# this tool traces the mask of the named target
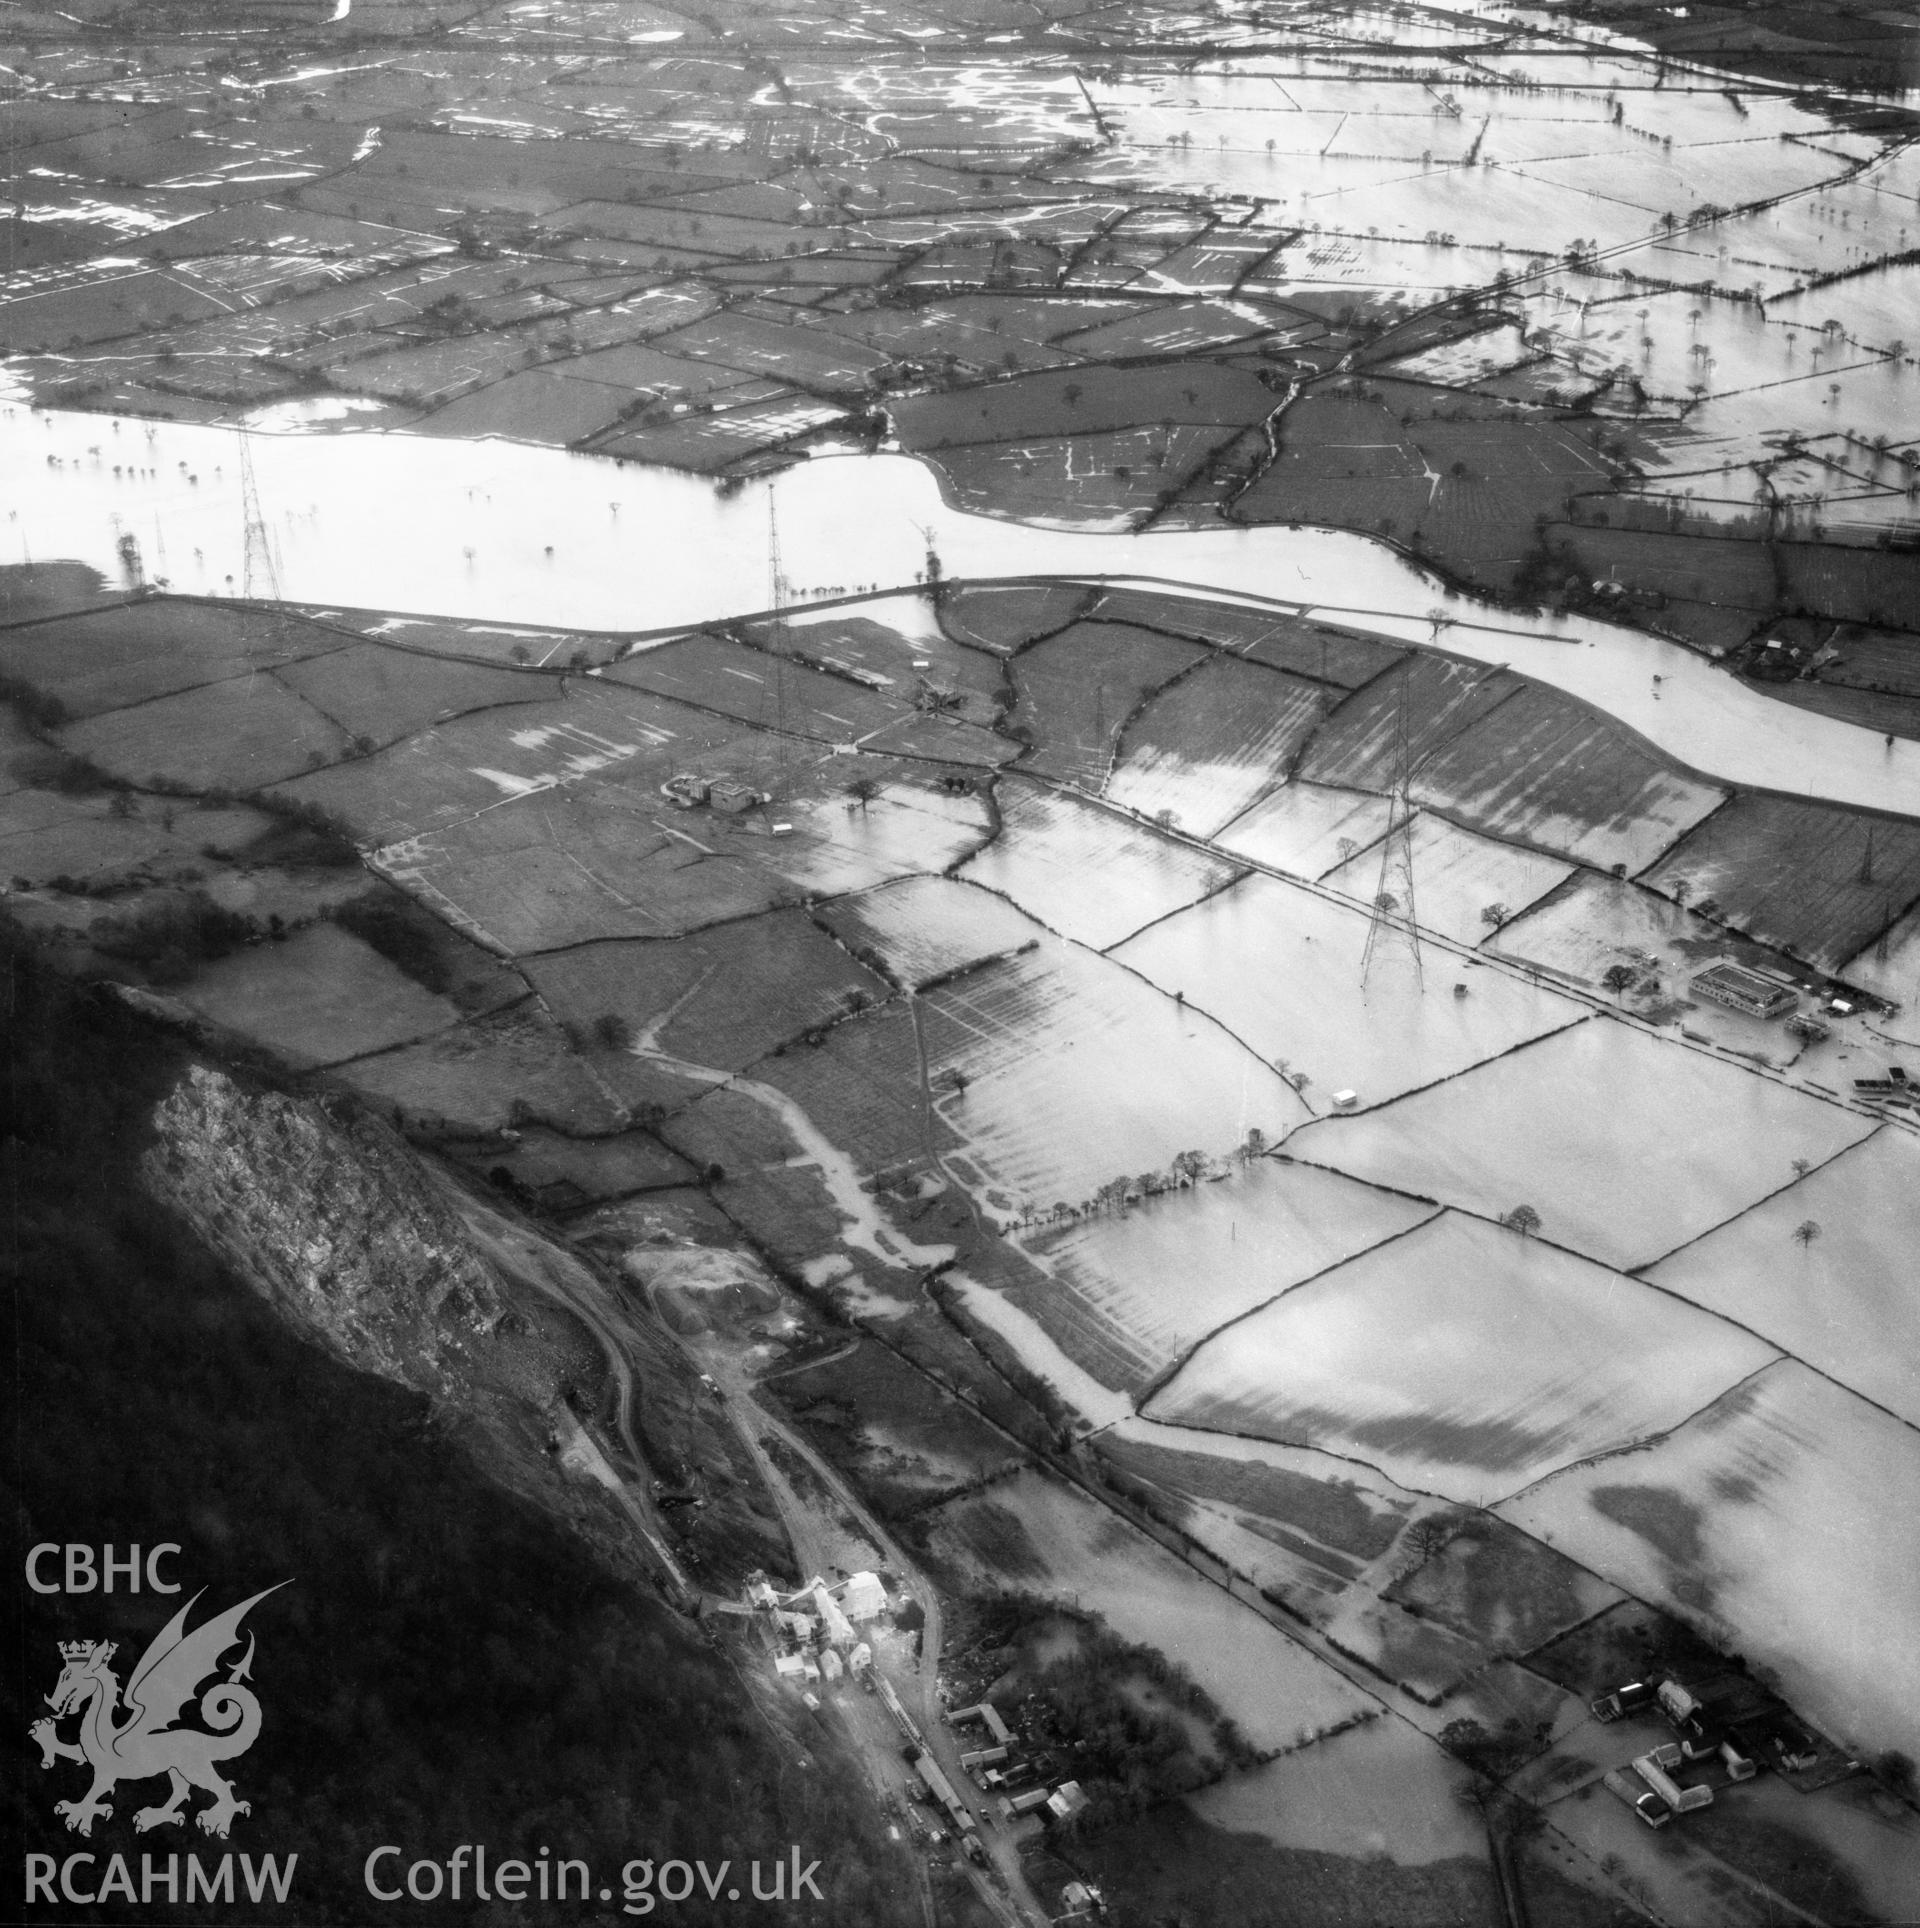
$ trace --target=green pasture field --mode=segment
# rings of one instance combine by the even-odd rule
[[[698,397],[742,385],[755,379],[739,371],[666,353],[644,340],[632,340],[571,358],[552,371],[571,381],[594,383],[605,387],[631,401],[643,395],[670,397]]]
[[[280,610],[169,598],[150,598],[19,625],[0,632],[0,671],[56,699],[71,716],[85,716],[257,670],[264,670],[344,647],[342,637]]]
[[[1283,778],[1299,749],[1338,697],[1337,691],[1229,656],[1219,656],[1203,661],[1149,699],[1124,726],[1108,797],[1151,816],[1170,808],[1184,827],[1209,835],[1246,810],[1265,789]]]
[[[423,407],[438,405],[486,384],[498,382],[539,359],[542,341],[560,339],[554,325],[548,323],[549,334],[504,332],[461,335],[446,340],[396,348],[369,355],[354,350],[344,354],[335,353],[321,363],[330,380],[341,389]]]
[[[357,643],[279,670],[277,676],[359,742],[387,744],[471,711],[520,705],[552,703],[561,697],[557,678],[437,660],[380,642]]]
[[[1530,1536],[1518,1532],[1493,1514],[1473,1513],[1453,1524],[1445,1539],[1420,1565],[1394,1582],[1381,1597],[1408,1606],[1507,1657],[1521,1657],[1621,1602],[1621,1593]]]
[[[607,1015],[617,1016],[635,1037],[666,1020],[656,1035],[659,1049],[697,1064],[739,1071],[808,1030],[888,995],[889,987],[798,910],[784,910],[717,926],[669,941],[594,944],[529,960],[523,967],[554,1013],[567,1025],[588,1032]]]
[[[941,627],[958,642],[1010,656],[1042,638],[1060,632],[1086,615],[1099,596],[1097,589],[1072,582],[1051,582],[1001,585],[961,583],[942,591],[937,606]]]
[[[761,1104],[719,1087],[675,1112],[659,1128],[665,1143],[710,1177],[716,1202],[785,1276],[799,1277],[803,1267],[836,1252],[845,1222],[816,1169],[796,1161],[800,1148]]]
[[[334,630],[346,630],[377,643],[388,642],[448,659],[450,667],[471,659],[518,665],[602,664],[629,646],[626,637],[515,624],[491,624],[475,619],[448,618],[306,605],[303,611]]]
[[[1360,394],[1321,391],[1308,395],[1285,415],[1279,456],[1235,506],[1245,520],[1329,522],[1407,539],[1416,532],[1438,552],[1510,587],[1517,566],[1532,544],[1537,516],[1560,513],[1573,494],[1607,486],[1617,467],[1594,448],[1595,426],[1503,416],[1490,405],[1445,392],[1438,395],[1397,385]]]
[[[764,1386],[805,1429],[816,1446],[868,1493],[889,1517],[902,1517],[949,1495],[959,1485],[987,1477],[1018,1462],[1019,1450],[957,1401],[930,1390],[926,1377],[874,1342],[862,1339],[846,1355],[766,1379]]]
[[[1920,607],[1920,556],[1909,547],[1897,551],[1848,545],[1781,544],[1780,557],[1787,600],[1839,620],[1875,625],[1911,623]]]
[[[881,599],[845,610],[825,612],[815,619],[741,625],[743,632],[757,642],[783,647],[789,655],[831,670],[884,679],[891,692],[913,700],[924,688],[928,701],[951,696],[955,703],[938,702],[941,713],[960,716],[973,723],[990,726],[998,717],[997,699],[1005,687],[1002,664],[995,654],[951,641],[935,624],[936,599],[920,600]]]
[[[912,1012],[897,1004],[868,1011],[829,1030],[818,1044],[801,1043],[754,1066],[753,1076],[789,1094],[820,1129],[866,1176],[926,1166],[928,1150],[941,1156],[964,1149],[962,1136],[924,1097]],[[904,1212],[899,1216],[909,1238],[917,1236]]]
[[[1272,388],[1251,373],[1201,362],[1177,366],[1127,369],[1088,367],[1040,372],[971,389],[919,395],[900,401],[891,411],[903,446],[913,453],[977,443],[1091,436],[1155,425],[1239,428],[1263,419],[1281,399]]]
[[[170,879],[182,882],[198,881],[208,869],[208,852],[229,858],[259,835],[270,821],[252,810],[161,805],[150,799],[134,801],[131,815],[119,815],[106,794],[72,797],[23,786],[0,793],[0,875],[16,887],[42,887],[58,877],[81,880],[94,887]]]
[[[1118,944],[1140,929],[1222,889],[1237,875],[1235,864],[1050,787],[1010,780],[1000,786],[1001,823],[998,836],[963,866],[961,877],[1009,899],[1038,924],[1099,950]]]
[[[662,349],[675,355],[715,362],[750,373],[772,376],[804,388],[834,393],[857,392],[887,363],[883,355],[821,329],[780,324],[730,312],[658,338]]]
[[[1203,647],[1129,625],[1085,620],[1022,651],[1010,670],[1019,695],[1010,726],[1031,735],[1035,750],[1026,767],[1098,789],[1105,781],[1124,725],[1148,696],[1205,657]]]
[[[737,407],[725,405],[732,399],[722,394],[722,405],[712,413],[700,413],[660,426],[629,429],[601,441],[595,452],[706,474],[716,473],[775,451],[842,418],[842,406],[790,389]]]
[[[332,1074],[366,1099],[399,1115],[410,1130],[470,1137],[521,1124],[543,1122],[562,1132],[601,1136],[620,1129],[624,1121],[557,1026],[524,1006],[446,1030],[424,1042],[358,1059]]]
[[[1103,321],[1058,338],[1062,347],[1091,358],[1120,360],[1137,357],[1182,356],[1247,341],[1272,331],[1272,322],[1251,318],[1244,308],[1204,301],[1155,304],[1138,316]],[[1240,272],[1245,273],[1269,250],[1265,249],[1246,261]]]
[[[61,732],[64,746],[134,785],[170,784],[195,790],[254,791],[308,769],[336,762],[353,751],[350,738],[315,707],[268,675],[233,677],[87,718]]]
[[[913,713],[873,735],[864,746],[870,753],[960,766],[958,770],[982,771],[1007,763],[1020,754],[1019,744],[951,716]]]
[[[1675,600],[1764,613],[1777,608],[1779,588],[1772,564],[1763,545],[1733,538],[1658,533],[1626,529],[1557,524],[1547,531],[1549,543],[1570,553],[1577,573],[1598,581],[1610,576]]]
[[[615,938],[671,936],[794,901],[800,893],[757,861],[750,846],[696,848],[602,790],[568,788],[477,819],[470,819],[386,859],[387,870],[405,887],[433,892],[436,901],[511,955],[526,955]]]
[[[119,339],[161,326],[187,325],[223,314],[222,305],[168,272],[149,269],[96,274],[80,285],[39,294],[22,294],[0,301],[0,352],[46,352]]]
[[[1506,671],[1422,652],[1368,684],[1341,703],[1310,742],[1298,772],[1302,778],[1327,785],[1386,793],[1395,787],[1400,757],[1400,726],[1404,716],[1407,768],[1424,770],[1427,761],[1467,727],[1512,698],[1525,687],[1521,679]]]
[[[628,399],[610,386],[567,379],[564,364],[507,374],[441,405],[419,428],[422,433],[471,438],[491,436],[562,446],[585,440],[612,425],[619,417]]]
[[[1618,863],[1637,873],[1722,804],[1726,791],[1678,770],[1641,738],[1596,711],[1539,685],[1528,685],[1468,723],[1421,763],[1414,783],[1417,796],[1487,834],[1570,857],[1604,870]]]
[[[322,921],[280,942],[252,946],[202,967],[181,997],[213,1022],[250,1039],[285,1064],[302,1070],[341,1063],[438,1033],[459,1020],[453,1002],[429,992],[364,943],[332,923]]]
[[[906,877],[817,908],[814,915],[856,955],[882,965],[892,977],[912,988],[1016,949],[1040,935],[1040,927],[997,894],[956,878],[920,875]]]
[[[1823,667],[1817,674],[1822,685],[1871,692],[1920,701],[1920,634],[1911,629],[1876,628],[1857,624],[1843,624],[1827,638],[1839,653],[1839,660]]]
[[[899,719],[909,707],[901,698],[871,690],[844,676],[830,676],[774,648],[750,648],[725,636],[700,632],[626,658],[610,667],[604,680],[664,695],[766,730],[777,729],[831,743],[852,741]],[[796,632],[803,648],[807,631]]]
[[[698,198],[688,206],[632,205],[596,199],[570,204],[544,217],[541,224],[547,230],[680,247],[745,259],[779,255],[795,235],[791,226],[707,209]],[[818,229],[818,242],[824,246],[844,246],[852,237],[843,229]],[[809,242],[815,238],[815,230],[808,230]]]
[[[1123,622],[1214,645],[1275,669],[1352,690],[1400,661],[1405,653],[1390,644],[1296,616],[1146,590],[1120,588],[1105,591],[1091,613],[1104,621]]]
[[[1741,795],[1690,832],[1642,879],[1666,896],[1684,895],[1693,908],[1830,971],[1837,971],[1920,898],[1920,823],[1781,796]]]
[[[1920,739],[1920,696],[1894,696],[1821,680],[1801,681],[1797,679],[1768,686],[1768,694],[1779,700],[1885,735]]]
[[[710,268],[704,278],[718,286],[750,286],[770,300],[824,300],[830,292],[871,287],[889,279],[897,266],[893,256],[847,251],[785,257],[772,267],[749,260]]]
[[[480,1144],[472,1148],[450,1148],[464,1163],[486,1175],[502,1167],[519,1183],[536,1191],[547,1186],[566,1186],[598,1204],[656,1190],[690,1185],[696,1175],[685,1161],[645,1132],[631,1131],[604,1138],[567,1137],[539,1127],[521,1129],[516,1142]]]
[[[0,625],[9,626],[101,606],[116,606],[127,600],[123,593],[111,588],[98,572],[84,564],[63,562],[22,562],[0,565]]]
[[[423,731],[370,756],[288,783],[285,793],[339,814],[360,838],[384,845],[452,825],[465,833],[474,814],[515,797],[515,810],[488,813],[517,820],[506,826],[488,823],[474,831],[489,849],[536,839],[516,831],[521,804],[553,804],[581,784],[612,789],[606,808],[643,814],[649,824],[667,808],[657,786],[682,767],[733,766],[725,758],[751,759],[756,747],[739,723],[602,679],[568,681],[566,701],[529,713],[524,709],[475,711]]]
[[[1145,1440],[1122,1430],[1103,1433],[1095,1449],[1100,1458],[1169,1492],[1230,1509],[1277,1528],[1280,1543],[1310,1559],[1335,1560],[1334,1571],[1349,1581],[1361,1567],[1389,1551],[1406,1523],[1407,1507],[1388,1503],[1370,1486],[1298,1472],[1279,1462],[1287,1449],[1276,1449],[1273,1458],[1218,1454],[1197,1436],[1191,1451]]]

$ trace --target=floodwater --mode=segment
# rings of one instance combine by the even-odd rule
[[[1485,1858],[1485,1830],[1458,1790],[1470,1777],[1421,1732],[1390,1715],[1369,1722],[1285,1756],[1248,1774],[1235,1776],[1190,1799],[1201,1818],[1230,1832],[1260,1834],[1284,1848],[1363,1858],[1385,1857],[1405,1866],[1456,1858]]]
[[[590,629],[650,630],[754,613],[774,605],[771,532],[777,526],[781,571],[795,602],[914,583],[933,548],[946,576],[1102,575],[1315,611],[1357,627],[1501,664],[1595,704],[1694,768],[1724,781],[1920,815],[1920,742],[1890,739],[1759,695],[1673,643],[1583,618],[1515,615],[1442,593],[1435,580],[1380,542],[1342,531],[1284,527],[1166,530],[1143,538],[968,515],[944,503],[933,471],[910,457],[846,455],[813,460],[727,496],[695,477],[503,441],[455,442],[386,431],[247,436],[259,530],[249,571],[241,436],[229,429],[14,406],[0,411],[0,561],[80,559],[118,577],[122,536],[135,540],[147,574],[186,594],[233,594]]]

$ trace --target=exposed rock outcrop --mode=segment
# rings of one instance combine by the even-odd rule
[[[195,1063],[154,1112],[154,1141],[142,1160],[145,1184],[287,1315],[352,1363],[456,1404],[509,1376],[503,1349],[510,1302],[499,1278],[473,1251],[459,1217],[398,1134],[375,1118],[341,1110],[323,1099],[250,1088],[221,1070]],[[525,1391],[525,1372],[516,1361],[511,1378]]]

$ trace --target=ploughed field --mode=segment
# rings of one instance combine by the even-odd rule
[[[1852,1093],[1904,1019],[1860,992],[1823,1044],[1703,1000],[1691,980],[1717,961],[1834,992],[1828,958],[1903,942],[1905,821],[1727,791],[1572,700],[1508,672],[1271,614],[1089,584],[947,584],[729,628],[520,661],[465,625],[111,594],[35,570],[11,572],[0,663],[15,699],[0,804],[13,919],[55,953],[138,986],[209,1039],[349,1093],[650,1278],[666,1209],[756,1246],[798,1290],[871,1333],[890,1385],[969,1402],[979,1480],[877,1432],[833,1435],[854,1477],[904,1509],[947,1584],[1057,1597],[1183,1665],[1256,1749],[1296,1765],[1201,1806],[1222,1825],[1345,1760],[1387,1763],[1411,1806],[1402,1860],[1450,1852],[1449,1777],[1483,1745],[1548,1809],[1578,1796],[1585,1703],[1529,1658],[1585,1617],[1630,1596],[1759,1668],[1840,1747],[1881,1753],[1920,1735],[1899,1532],[1881,1516],[1920,1411],[1900,1346],[1911,1219],[1912,1113]],[[1884,926],[1832,859],[1869,841],[1889,883]],[[1818,893],[1842,893],[1854,920],[1837,946],[1800,939]],[[1272,1839],[1366,1848],[1364,1827],[1304,1818]],[[1823,1641],[1838,1589],[1864,1605],[1872,1640]],[[1612,1894],[1605,1854],[1573,1847],[1582,1880]]]

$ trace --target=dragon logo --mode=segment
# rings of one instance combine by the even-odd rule
[[[260,1702],[247,1685],[254,1651],[251,1635],[244,1655],[198,1697],[197,1712],[205,1727],[176,1725],[182,1709],[238,1640],[242,1617],[277,1586],[250,1597],[188,1633],[186,1617],[201,1595],[192,1596],[147,1648],[127,1685],[122,1710],[120,1682],[109,1665],[117,1649],[112,1642],[60,1642],[63,1669],[52,1693],[45,1697],[54,1715],[33,1723],[30,1736],[41,1746],[43,1770],[62,1758],[89,1765],[94,1781],[83,1799],[55,1804],[69,1829],[90,1836],[94,1821],[112,1816],[106,1797],[118,1783],[167,1775],[172,1786],[165,1804],[140,1809],[132,1818],[138,1831],[181,1822],[191,1787],[199,1787],[214,1798],[196,1817],[204,1833],[225,1839],[236,1816],[252,1811],[215,1769],[215,1763],[242,1755],[254,1742],[261,1726]],[[76,1715],[80,1723],[77,1743],[58,1738],[58,1722]]]

